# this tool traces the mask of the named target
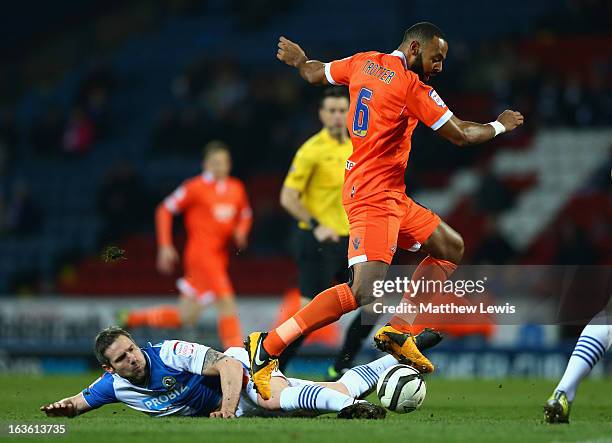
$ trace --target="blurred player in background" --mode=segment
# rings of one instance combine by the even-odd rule
[[[300,46],[283,37],[279,40],[277,57],[287,65],[297,68],[303,79],[312,84],[349,85],[351,103],[347,121],[354,151],[347,162],[343,192],[343,203],[349,220],[350,234],[348,254],[351,277],[349,281],[323,291],[291,318],[269,333],[255,332],[249,335],[246,345],[250,357],[252,378],[264,399],[270,396],[270,375],[277,363],[276,358],[298,337],[335,321],[344,314],[374,302],[372,291],[374,282],[384,280],[390,263],[397,247],[413,251],[423,249],[428,255],[414,272],[413,279],[444,281],[453,273],[462,258],[464,246],[461,236],[430,210],[421,206],[406,196],[404,174],[409,155],[412,132],[420,121],[454,144],[463,146],[483,143],[504,132],[512,130],[523,123],[523,115],[507,109],[494,122],[483,124],[460,120],[452,113],[434,90],[425,84],[431,77],[441,73],[448,50],[448,44],[442,30],[430,23],[418,23],[407,30],[398,49],[389,54],[370,51],[328,63],[308,59]],[[389,324],[376,332],[375,341],[378,347],[423,372],[433,372],[434,366],[420,351],[410,331],[411,320],[395,315]],[[406,296],[423,295],[417,292]]]
[[[325,90],[320,101],[319,118],[324,128],[306,141],[298,150],[295,155],[281,191],[280,203],[298,221],[296,258],[299,270],[299,287],[304,305],[335,281],[344,282],[349,278],[346,260],[348,245],[349,224],[342,202],[342,189],[346,162],[352,151],[352,146],[345,123],[349,107],[349,99],[343,88],[333,87]],[[372,325],[362,325],[360,316],[356,316],[349,327],[343,348],[328,372],[329,379],[335,379],[350,367],[364,340],[372,329]],[[303,342],[305,337],[299,337],[279,358],[281,368],[285,367]]]
[[[149,344],[141,350],[127,331],[115,327],[105,329],[97,335],[94,346],[96,357],[105,373],[87,388],[77,394],[40,407],[47,416],[73,417],[111,403],[122,402],[131,408],[154,417],[171,416],[194,416],[229,419],[234,417],[304,415],[310,416],[330,412],[338,412],[338,418],[383,419],[386,414],[385,408],[358,399],[375,388],[381,374],[388,368],[397,364],[397,360],[389,355],[349,371],[336,383],[322,383],[286,377],[278,370],[273,375],[273,398],[267,401],[258,396],[248,375],[248,355],[243,347],[233,347],[222,353],[200,344],[176,340],[166,340],[156,345]]]
[[[172,241],[172,219],[175,214],[184,213],[184,221],[187,233],[187,240],[183,257],[184,276],[177,281],[180,297],[178,307],[166,305],[128,312],[123,324],[130,328],[145,326],[163,328],[175,328],[195,325],[203,309],[214,302],[218,311],[218,334],[224,348],[242,345],[242,336],[233,287],[227,273],[228,261],[228,245],[232,240],[240,251],[245,248],[252,222],[252,213],[244,187],[240,180],[230,176],[231,158],[228,147],[223,142],[213,141],[204,148],[203,173],[186,181],[159,205],[156,212],[156,227],[158,248],[157,267],[160,272],[167,275],[172,274],[180,260]]]

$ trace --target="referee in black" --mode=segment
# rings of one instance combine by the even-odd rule
[[[342,191],[346,161],[352,152],[352,146],[345,123],[349,107],[349,100],[344,88],[325,89],[319,105],[319,116],[323,128],[304,143],[296,153],[281,191],[280,204],[298,221],[296,257],[299,270],[299,288],[305,304],[336,281],[348,282],[347,253],[348,249],[349,223],[342,204]],[[355,356],[360,350],[363,340],[369,336],[374,325],[361,325],[361,316],[357,314],[350,326],[343,347],[335,362],[328,370],[328,379],[337,379],[350,367]],[[300,337],[280,356],[280,365],[283,369],[294,355],[304,339]]]

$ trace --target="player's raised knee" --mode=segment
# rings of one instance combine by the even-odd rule
[[[464,252],[464,241],[460,234],[442,221],[423,246],[424,250],[433,257],[437,259],[446,260],[458,264],[461,262]]]
[[[459,264],[463,258],[465,246],[464,241],[461,235],[455,231],[450,228],[445,234],[443,243],[441,246],[441,252],[438,256],[434,257],[437,258],[449,261],[455,264]]]
[[[453,263],[459,264],[462,259],[464,254],[465,246],[463,238],[460,234],[455,231],[453,231],[454,234],[449,242],[450,244],[451,253],[449,255],[453,257],[450,261],[455,262]]]
[[[368,283],[363,281],[365,280],[361,277],[355,277],[354,269],[351,269],[351,277],[347,283],[350,288],[352,293],[356,300],[359,306],[364,306],[368,304],[368,293],[367,289]]]
[[[373,294],[372,289],[373,285],[368,285],[369,289],[361,285],[356,291],[353,291],[358,304],[363,307],[371,304],[376,300]]]
[[[376,281],[384,280],[388,269],[388,264],[378,261],[371,261],[355,264],[352,268],[352,278],[349,284],[351,288],[352,292],[360,306],[366,306],[375,301],[375,297],[373,295],[373,289]]]

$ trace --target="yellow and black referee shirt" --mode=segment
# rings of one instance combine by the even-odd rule
[[[323,129],[305,142],[297,151],[283,186],[300,191],[302,203],[312,216],[321,224],[333,228],[340,236],[349,236],[349,225],[346,213],[342,205],[342,191],[346,162],[352,151],[352,146],[349,136],[342,144],[330,135],[327,129]],[[310,229],[306,223],[299,222],[299,227],[303,229]]]

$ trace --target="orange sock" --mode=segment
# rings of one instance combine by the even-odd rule
[[[180,328],[182,324],[179,311],[175,306],[167,305],[138,310],[133,311],[128,314],[127,323],[128,328],[132,328],[146,326],[156,328]]]
[[[218,333],[224,350],[230,347],[243,347],[243,339],[239,319],[237,315],[230,315],[228,316],[219,316],[218,321]]]
[[[423,280],[440,281],[445,282],[456,269],[457,265],[451,262],[427,256],[417,267],[412,277],[413,281]],[[412,322],[408,320],[400,314],[392,317],[390,321],[390,325],[399,330],[405,332],[411,332],[410,326]],[[418,292],[415,294],[405,293],[402,302],[410,303],[414,300],[418,300],[420,293]]]
[[[357,302],[349,286],[346,283],[335,286],[324,291],[317,295],[311,302],[274,330],[270,331],[264,342],[264,346],[267,352],[273,356],[277,356],[281,354],[287,346],[300,336],[305,335],[313,331],[336,321],[344,314],[354,310],[358,307]]]

